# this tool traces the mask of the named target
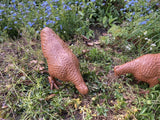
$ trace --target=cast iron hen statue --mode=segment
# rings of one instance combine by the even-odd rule
[[[160,83],[159,81],[160,77],[160,53],[156,54],[147,54],[137,58],[138,59],[135,59],[122,65],[116,66],[114,67],[114,71],[115,75],[119,75],[118,76],[123,74],[130,73],[134,75],[134,76],[138,81],[139,83],[140,81],[147,82],[149,85],[149,87],[152,87],[159,83]]]
[[[58,89],[57,84],[59,84],[59,82],[54,79],[56,78],[60,80],[69,82],[73,83],[80,93],[84,95],[88,93],[88,89],[81,75],[79,68],[79,62],[77,58],[72,52],[69,48],[67,44],[51,29],[47,27],[46,27],[41,31],[40,35],[41,39],[41,43],[42,51],[44,56],[47,60],[48,66],[48,71],[50,76],[48,77],[51,88],[52,90],[53,88],[53,86]]]

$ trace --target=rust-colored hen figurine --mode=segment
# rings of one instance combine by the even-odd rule
[[[58,78],[59,80],[71,82],[73,83],[80,93],[84,95],[88,93],[88,89],[81,75],[79,68],[79,62],[77,58],[72,52],[69,48],[67,44],[51,29],[47,27],[45,27],[41,32],[40,34],[41,38],[41,44],[42,50],[44,55],[47,60],[48,66],[48,71],[50,75],[48,78],[52,90],[53,86],[58,89],[57,84],[60,84],[53,78]]]
[[[159,83],[160,83],[158,79],[160,79],[160,53],[156,54],[147,54],[137,58],[138,59],[133,60],[122,65],[116,66],[114,67],[114,71],[115,75],[120,75],[124,74],[129,73],[133,74],[134,76],[138,81],[139,83],[140,81],[147,82],[150,86],[151,87],[152,87]]]

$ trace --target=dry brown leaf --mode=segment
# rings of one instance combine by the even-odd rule
[[[89,46],[93,46],[95,44],[92,42],[88,42],[87,45]]]
[[[56,94],[52,94],[48,96],[44,99],[47,100],[48,100],[54,97]]]
[[[82,53],[86,53],[90,51],[88,49],[84,49],[83,51],[82,49]]]
[[[30,64],[34,63],[35,64],[39,62],[37,60],[33,60],[29,62],[31,63]]]
[[[43,61],[39,61],[39,64],[45,64],[45,62]]]
[[[9,65],[5,68],[4,72],[8,72],[10,70],[8,69],[14,68],[14,64],[7,64]]]
[[[98,41],[94,42],[95,45],[99,45],[100,43],[101,42]]]
[[[33,69],[37,71],[42,71],[46,68],[45,67],[39,64],[37,65],[33,68]]]

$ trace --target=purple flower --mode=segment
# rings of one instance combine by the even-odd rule
[[[0,8],[0,14],[5,10],[1,10]]]
[[[16,0],[12,0],[12,3],[16,2]]]
[[[124,6],[127,8],[129,8],[129,5],[127,4]]]
[[[60,20],[60,18],[58,17],[54,17],[57,19],[55,20]]]
[[[46,25],[51,24],[55,24],[55,21],[49,20],[46,22]]]
[[[61,24],[60,27],[61,31],[63,29]]]
[[[144,16],[145,15],[141,14],[140,17]]]
[[[127,19],[130,21],[131,22],[132,21],[132,17]]]
[[[31,28],[32,27],[34,23],[30,22],[28,22],[28,24]]]
[[[47,3],[49,2],[45,1],[40,5],[43,7],[47,6],[49,4]]]
[[[146,21],[149,21],[151,19],[146,19]]]
[[[135,15],[135,12],[133,12],[132,15]]]
[[[14,24],[17,24],[19,22],[15,21],[14,20]]]
[[[4,28],[4,30],[8,28],[6,25]]]
[[[14,13],[13,16],[16,16],[18,14]]]
[[[36,18],[34,19],[32,20],[35,21],[38,19]]]
[[[138,25],[142,25],[147,24],[147,21],[143,21],[138,23],[140,24]]]

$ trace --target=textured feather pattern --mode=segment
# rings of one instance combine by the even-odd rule
[[[79,68],[79,62],[77,58],[72,52],[69,48],[67,44],[66,45],[62,39],[53,31],[50,28],[46,27],[41,32],[41,44],[42,50],[44,55],[47,60],[48,66],[48,71],[51,77],[61,79],[59,80],[65,81],[72,82],[76,87],[81,94],[86,94],[88,93],[88,89],[81,75]]]
[[[124,74],[129,73],[133,74],[138,81],[142,81],[147,82],[150,86],[151,87],[152,87],[157,84],[159,83],[160,75],[160,53],[156,54],[147,54],[140,57],[136,59],[126,63],[122,65],[117,66],[116,65],[114,69],[115,75],[120,75]]]

